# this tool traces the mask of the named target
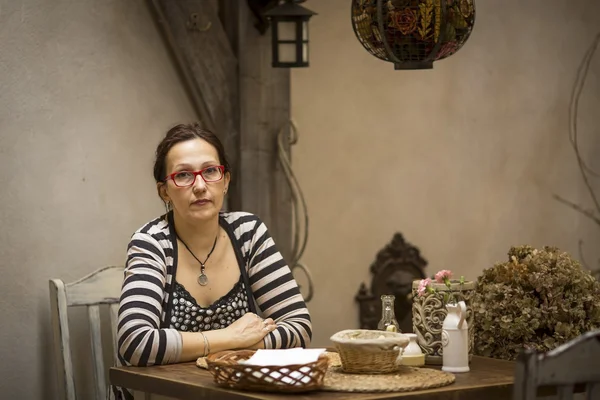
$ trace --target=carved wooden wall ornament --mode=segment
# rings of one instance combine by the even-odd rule
[[[370,291],[363,281],[355,298],[359,303],[359,317],[361,329],[376,329],[378,321],[381,317],[381,294],[395,294],[395,315],[402,332],[412,332],[412,281],[425,278],[424,269],[428,263],[421,255],[419,249],[406,241],[401,233],[396,233],[389,244],[378,252],[375,260],[370,267],[372,278]]]

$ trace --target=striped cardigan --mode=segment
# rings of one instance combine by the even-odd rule
[[[174,234],[172,212],[146,224],[132,235],[128,248],[127,259],[118,315],[118,339],[117,365],[146,366],[178,362],[181,354],[182,340],[179,332],[170,324],[171,302],[177,268],[177,242]],[[279,327],[264,338],[265,348],[308,347],[312,336],[312,329],[310,316],[296,282],[263,223],[253,214],[242,212],[220,212],[219,223],[229,236],[236,254],[242,277],[246,285],[251,311],[273,319]],[[130,398],[126,393],[124,398]]]

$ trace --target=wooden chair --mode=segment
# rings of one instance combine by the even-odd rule
[[[532,400],[537,398],[539,388],[547,388],[552,387],[556,388],[558,398],[562,400],[572,399],[574,391],[576,385],[585,388],[585,399],[590,400],[600,400],[600,330],[595,330],[584,334],[546,353],[538,353],[534,351],[525,351],[518,356],[513,393],[513,400]]]
[[[76,396],[67,312],[69,307],[87,306],[90,328],[92,357],[95,386],[95,400],[105,400],[112,397],[106,378],[104,365],[101,336],[100,305],[105,304],[109,305],[113,346],[116,350],[116,336],[118,305],[123,277],[123,267],[110,266],[99,269],[77,281],[66,284],[60,279],[49,280],[51,309],[54,340],[54,349],[57,369],[59,393],[64,400],[76,400]]]

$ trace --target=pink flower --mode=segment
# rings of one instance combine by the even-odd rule
[[[452,275],[452,272],[449,270],[441,270],[435,274],[435,278],[436,282],[441,283],[445,283],[445,281],[450,279]]]
[[[428,287],[432,282],[430,278],[428,278],[420,280],[417,292],[418,294],[418,296],[423,296],[427,290]]]

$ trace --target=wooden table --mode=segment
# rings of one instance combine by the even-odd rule
[[[222,388],[214,384],[212,376],[208,371],[197,367],[194,363],[187,363],[147,367],[114,367],[110,369],[110,378],[111,384],[136,390],[136,400],[139,392],[162,395],[184,400],[211,399],[260,399],[265,400],[286,399],[290,400],[313,399],[346,399],[355,400],[378,399],[423,400],[506,400],[511,398],[515,363],[513,362],[473,356],[470,373],[456,374],[456,381],[452,384],[444,387],[410,392],[382,393],[356,393],[323,391],[284,395],[255,392],[236,391]]]

